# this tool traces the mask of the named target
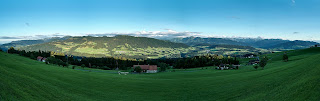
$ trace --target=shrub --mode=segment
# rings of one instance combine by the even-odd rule
[[[73,64],[72,69],[75,69],[76,66],[74,65]]]
[[[264,58],[260,61],[259,66],[260,64],[260,68],[261,66],[263,70],[264,68],[267,64],[268,59],[265,55]]]
[[[106,66],[102,66],[104,67],[99,67],[99,69],[107,70],[111,70],[112,69]]]
[[[159,63],[158,65],[160,66],[160,70],[161,72],[166,71],[167,68],[169,68],[169,65],[165,63]]]
[[[141,73],[142,70],[140,66],[136,66],[138,67],[135,67],[134,71],[135,71],[139,73]]]
[[[62,64],[63,67],[67,67],[68,69],[69,64],[68,64],[64,62]]]
[[[83,63],[81,66],[82,68],[86,67]]]
[[[32,59],[36,59],[36,58],[32,52],[30,55],[31,60]]]
[[[62,60],[58,60],[57,64],[60,66],[63,66],[64,62]]]
[[[252,66],[257,70],[259,66],[257,65]]]
[[[288,60],[288,56],[285,52],[283,55],[283,59],[286,63]]]
[[[93,65],[92,68],[97,68],[97,66]]]

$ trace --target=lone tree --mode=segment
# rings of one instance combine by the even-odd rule
[[[30,55],[31,60],[32,59],[36,59],[36,58],[32,52]]]
[[[258,69],[258,65],[254,65],[253,67],[257,70]]]
[[[288,56],[285,52],[283,55],[283,59],[286,63],[288,60]]]
[[[166,69],[170,66],[168,64],[164,63],[159,63],[160,67],[160,71],[162,72],[166,71]]]
[[[16,53],[16,50],[12,47],[11,47],[8,49],[8,53]]]
[[[85,65],[83,64],[81,66],[84,70]]]
[[[260,60],[259,66],[262,67],[263,70],[264,68],[267,64],[268,59],[265,55],[261,61]]]
[[[141,73],[142,70],[140,66],[136,66],[138,67],[135,67],[134,71],[135,71],[139,73]]]

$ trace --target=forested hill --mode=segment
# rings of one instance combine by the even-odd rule
[[[20,48],[21,50],[32,51],[42,50],[45,51],[52,51],[75,55],[80,56],[95,57],[116,56],[136,58],[157,57],[163,57],[172,54],[180,54],[181,51],[190,46],[180,43],[176,43],[168,41],[160,40],[152,38],[142,37],[138,37],[119,35],[114,37],[93,37],[89,36],[77,37],[72,37],[66,40],[40,44],[28,46]]]

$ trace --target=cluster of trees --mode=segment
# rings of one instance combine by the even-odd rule
[[[221,56],[215,55],[204,55],[202,56],[198,56],[185,58],[167,59],[162,59],[146,60],[145,62],[146,64],[150,64],[157,65],[161,67],[161,64],[167,64],[167,66],[162,66],[165,67],[172,66],[175,68],[180,69],[193,68],[200,67],[213,66],[217,66],[221,64],[233,64],[238,65],[239,63],[239,59],[238,61],[236,57],[232,58],[233,57],[224,57],[220,55]]]
[[[52,57],[48,57],[46,60],[46,64],[57,64],[59,66],[68,67],[69,65],[69,64],[65,62],[60,59],[59,59]]]
[[[8,49],[8,53],[15,54],[20,54],[18,55],[28,57],[32,59],[36,59],[38,57],[36,56],[46,57],[50,57],[50,52],[42,51],[38,50],[40,51],[30,51],[26,52],[25,50],[16,50],[12,47]]]
[[[134,71],[138,72],[136,73],[141,73],[142,71],[141,67],[139,66],[138,66],[134,68]]]
[[[64,61],[66,61],[70,64],[81,66],[83,66],[91,68],[95,68],[108,70],[109,69],[114,69],[119,68],[117,69],[126,70],[130,68],[128,67],[131,67],[136,64],[144,64],[144,62],[140,61],[127,60],[123,60],[112,58],[82,58],[82,60],[80,61],[77,60],[72,57],[67,57],[67,60],[66,57],[57,57]]]
[[[239,64],[239,60],[236,59],[238,58],[224,57],[220,58],[214,55],[206,55],[204,56],[198,56],[190,58],[184,58],[176,60],[173,65],[176,68],[184,69],[187,68],[194,68],[198,67],[213,66],[219,66],[221,64],[231,64],[229,65],[233,64],[237,65]]]
[[[288,60],[288,56],[285,52],[283,55],[283,61],[287,62]]]
[[[256,65],[252,66],[256,69],[258,69],[260,66],[263,70],[265,66],[266,66],[269,59],[267,56],[264,56],[261,60],[258,65]]]

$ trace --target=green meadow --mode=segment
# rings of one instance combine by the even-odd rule
[[[116,100],[163,100],[167,101],[174,100],[192,100],[196,101],[201,100],[229,100],[233,101],[236,100],[255,101],[260,100],[279,101],[290,100],[299,101],[303,100],[320,101],[320,48],[312,48],[308,49],[288,51],[289,62],[282,62],[282,53],[266,54],[271,59],[263,71],[260,67],[257,71],[251,66],[241,66],[239,70],[215,70],[214,67],[209,67],[181,70],[166,70],[168,71],[155,74],[139,74],[119,75],[114,70],[108,71],[91,69],[83,70],[59,67],[54,65],[50,65],[13,54],[9,54],[0,52],[0,101],[5,101],[9,100],[18,101],[28,100],[31,101],[40,100],[69,101],[67,100],[86,101],[94,101],[99,100],[103,101]],[[240,60],[245,63],[248,60]]]

